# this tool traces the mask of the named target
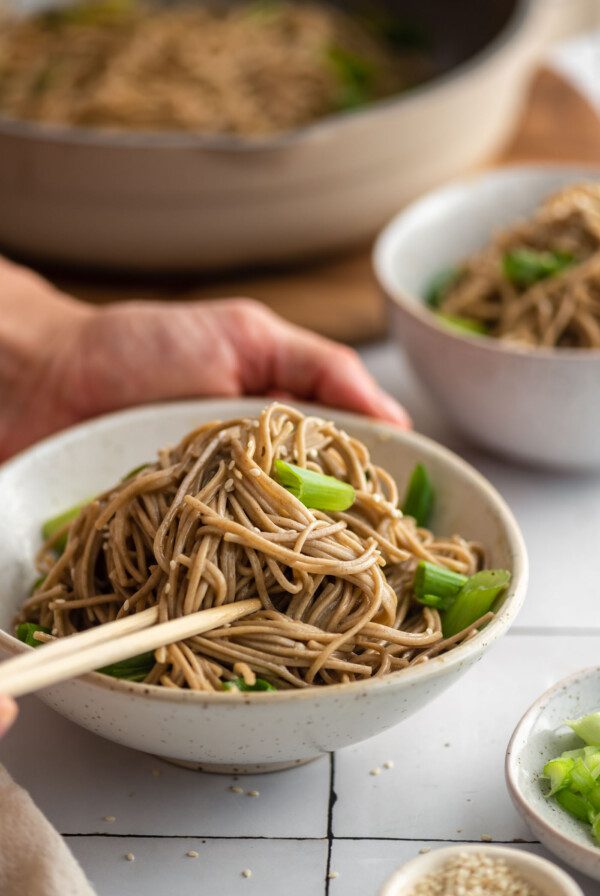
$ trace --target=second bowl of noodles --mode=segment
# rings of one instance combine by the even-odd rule
[[[529,463],[580,470],[600,468],[600,172],[596,169],[561,166],[508,168],[477,175],[432,192],[399,214],[380,235],[373,258],[380,284],[389,300],[397,338],[445,416],[473,441],[493,451]]]
[[[527,562],[520,532],[507,506],[487,482],[460,459],[425,438],[347,414],[247,400],[185,403],[130,410],[78,426],[30,449],[0,469],[0,487],[8,508],[0,524],[0,561],[4,573],[0,587],[0,648],[11,654],[155,606],[162,620],[258,595],[263,608],[236,623],[43,691],[41,697],[65,716],[111,740],[199,767],[221,771],[283,768],[372,736],[406,718],[453,682],[509,627],[525,595]]]

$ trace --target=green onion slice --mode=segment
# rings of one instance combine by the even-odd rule
[[[424,594],[424,595],[416,597],[417,602],[425,606],[428,606],[442,611],[448,609],[452,604],[455,598],[451,597],[442,597],[438,595]]]
[[[568,720],[564,723],[569,726],[588,746],[595,747],[600,747],[600,712],[596,712],[583,716],[576,720]]]
[[[442,312],[436,312],[436,316],[439,321],[451,329],[456,331],[463,335],[485,335],[489,332],[485,324],[480,321],[458,315]]]
[[[483,570],[470,577],[458,593],[452,605],[444,614],[442,622],[443,633],[445,637],[450,637],[469,627],[483,615],[491,610],[496,600],[509,584],[512,575],[506,570]]]
[[[60,530],[76,519],[81,511],[93,499],[89,499],[85,501],[77,504],[58,515],[44,522],[41,529],[44,540],[50,539]],[[57,539],[53,546],[54,550],[61,554],[65,550],[67,542],[67,531]]]
[[[16,626],[16,635],[19,640],[28,645],[34,648],[40,646],[43,642],[38,640],[33,636],[37,632],[42,632],[46,634],[51,634],[50,629],[32,622],[24,622]]]
[[[329,476],[290,464],[278,459],[274,463],[274,478],[308,508],[326,511],[343,511],[351,507],[355,499],[355,490],[350,484]]]
[[[454,598],[468,581],[467,577],[446,568],[424,561],[420,561],[416,570],[414,582],[414,591],[417,599],[423,599],[426,595],[433,596],[443,599]]]
[[[125,660],[119,661],[96,670],[98,672],[116,678],[139,682],[143,681],[152,669],[155,663],[154,652],[151,651]]]
[[[360,107],[368,103],[374,97],[376,70],[370,60],[340,45],[331,45],[326,52],[326,60],[335,73],[338,84],[338,94],[335,104],[338,109],[346,110]]]
[[[277,688],[264,679],[257,678],[254,685],[247,685],[243,678],[239,677],[223,682],[223,690],[228,691],[237,690],[243,692],[272,692],[277,691]]]
[[[420,463],[415,466],[410,478],[402,509],[404,515],[413,517],[419,527],[427,526],[432,513],[435,496],[426,468]]]
[[[571,772],[575,763],[573,759],[568,757],[559,757],[546,763],[543,770],[543,776],[549,779],[550,785],[550,789],[547,795],[552,796],[559,791],[570,785],[571,781]]]
[[[145,469],[149,466],[149,463],[143,463],[133,469],[123,477],[121,481],[124,482],[132,478]]]
[[[444,298],[451,288],[455,285],[462,273],[459,268],[449,268],[443,270],[436,274],[430,282],[426,290],[424,299],[427,306],[432,309],[439,309]]]
[[[506,278],[517,286],[526,288],[539,281],[558,274],[575,263],[575,257],[570,252],[552,251],[547,250],[542,251],[524,247],[508,251],[503,255],[502,264],[503,273]]]
[[[582,822],[590,823],[590,814],[591,808],[587,800],[582,796],[572,792],[569,790],[565,789],[556,793],[554,799],[571,815]]]
[[[144,680],[151,670],[155,661],[153,652],[148,652],[109,665],[97,670],[98,672],[112,677],[139,682]],[[32,647],[41,646],[44,642],[37,640],[34,636],[36,632],[51,633],[49,628],[30,622],[19,623],[16,629],[16,635],[18,639]]]

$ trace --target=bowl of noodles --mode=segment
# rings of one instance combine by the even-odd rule
[[[181,403],[133,409],[72,428],[27,450],[0,469],[0,487],[5,504],[0,542],[0,650],[15,655],[43,643],[157,606],[161,621],[248,597],[259,597],[263,607],[240,621],[39,692],[42,699],[67,718],[111,740],[203,769],[219,771],[277,770],[365,739],[402,721],[455,681],[508,628],[522,604],[527,583],[527,560],[522,538],[512,514],[494,489],[462,460],[426,438],[362,418],[312,407],[291,407],[248,399]]]
[[[17,11],[0,23],[0,245],[30,259],[101,268],[173,271],[207,269],[280,262],[333,252],[369,240],[399,203],[490,154],[506,138],[520,110],[525,82],[546,31],[547,5],[534,0],[454,1],[452,16],[445,16],[438,0],[353,0],[352,4],[325,0],[179,0],[165,3],[158,0],[35,0],[26,4],[8,0],[0,9]]]
[[[597,169],[547,166],[507,168],[477,175],[430,193],[397,216],[381,234],[373,256],[380,285],[389,300],[396,336],[416,371],[450,421],[471,440],[488,449],[528,463],[575,470],[600,468],[600,173]]]

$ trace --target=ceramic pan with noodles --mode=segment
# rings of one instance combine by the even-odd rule
[[[136,117],[125,101],[121,121],[95,114],[37,119],[35,112],[8,102],[0,114],[0,247],[28,258],[90,266],[163,270],[212,268],[277,261],[331,251],[367,239],[401,202],[490,153],[508,133],[519,108],[523,84],[545,30],[544,5],[532,0],[496,0],[487,4],[452,3],[452,16],[443,2],[383,2],[342,4],[344,12],[382,18],[405,36],[418,35],[421,72],[402,81],[384,60],[370,96],[364,96],[371,69],[345,50],[329,60],[351,87],[341,102],[321,103],[322,93],[304,115],[280,115],[274,123],[260,111],[273,103],[263,100],[253,111],[252,96],[234,95],[235,127],[228,118],[220,127],[236,133],[222,133],[213,115],[186,117],[186,97],[156,96],[156,104],[173,105],[173,113],[161,119]],[[50,87],[42,76],[35,88],[41,93]],[[183,65],[181,50],[174,51],[174,65]],[[94,90],[86,75],[82,82],[88,94]],[[147,94],[160,89],[148,78]],[[306,77],[309,92],[314,88],[312,75]],[[250,135],[259,112],[263,119]],[[125,81],[115,75],[118,89]]]

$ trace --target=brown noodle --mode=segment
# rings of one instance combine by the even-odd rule
[[[482,322],[491,336],[527,345],[553,347],[600,348],[600,184],[590,183],[570,187],[547,199],[529,220],[518,223],[495,238],[491,244],[461,264],[458,278],[441,300],[440,311]],[[521,289],[504,275],[502,260],[507,251],[522,248],[568,253],[575,262],[559,273]]]
[[[417,604],[412,591],[417,560],[424,559],[468,575],[482,566],[482,549],[458,536],[436,537],[399,512],[397,484],[385,470],[372,464],[366,446],[331,423],[280,404],[271,404],[257,418],[204,423],[175,446],[161,450],[156,461],[92,501],[69,527],[66,551],[57,559],[52,549],[58,535],[43,545],[38,566],[47,578],[22,607],[21,619],[47,626],[59,638],[158,605],[160,621],[257,595],[264,608],[233,624],[158,650],[147,683],[205,691],[221,690],[223,681],[240,674],[249,684],[257,674],[283,689],[361,680],[399,670],[443,652],[473,634],[492,614],[451,639],[444,640],[438,611]],[[269,475],[276,457],[351,482],[356,490],[356,501],[347,512],[326,514],[308,509]]]
[[[188,2],[162,7],[151,0],[90,0],[77,4],[74,10],[0,22],[0,115],[51,123],[136,130],[179,130],[261,136],[301,126],[328,114],[398,92],[428,74],[429,64],[419,50],[397,50],[383,37],[344,12],[324,4],[269,0],[233,4]]]

